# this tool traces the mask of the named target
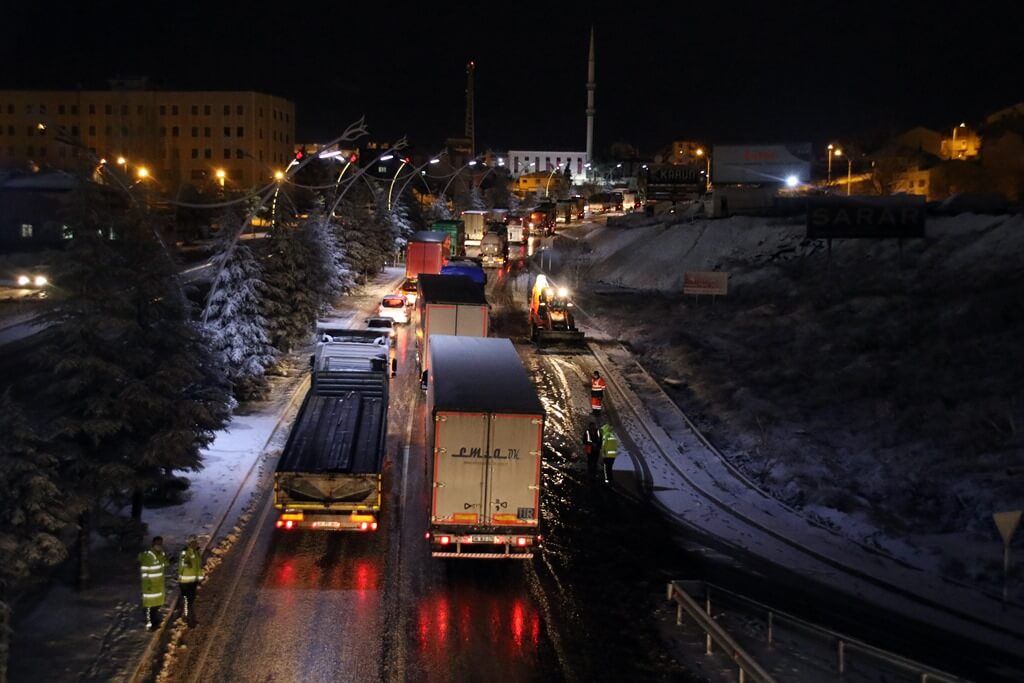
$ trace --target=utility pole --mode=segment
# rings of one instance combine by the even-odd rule
[[[470,142],[470,159],[475,158],[475,125],[474,102],[474,80],[475,62],[470,59],[466,69],[467,76],[466,99],[465,126],[465,136]]]

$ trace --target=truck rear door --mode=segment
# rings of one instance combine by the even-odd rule
[[[431,509],[432,522],[446,524],[480,524],[484,511],[484,502],[488,429],[488,415],[484,413],[438,413],[435,418],[434,457],[434,480]]]
[[[421,357],[421,371],[429,369],[429,343],[430,335],[434,334],[453,335],[457,333],[457,306],[449,304],[427,304],[424,309],[426,314],[423,320],[423,353]]]
[[[537,526],[539,515],[540,474],[542,427],[542,417],[532,415],[494,414],[489,421],[487,472],[486,481],[484,522],[498,526]]]
[[[454,334],[460,336],[486,337],[488,333],[488,313],[485,306],[471,305],[459,305],[457,312],[457,316],[453,330],[444,334]]]

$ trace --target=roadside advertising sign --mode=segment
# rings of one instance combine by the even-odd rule
[[[901,195],[889,197],[814,196],[808,197],[807,224],[806,236],[811,239],[826,238],[920,238],[925,236],[925,222],[926,206],[924,196]]]
[[[685,272],[684,277],[683,290],[684,294],[723,296],[728,293],[728,282],[729,272]]]
[[[713,146],[711,158],[713,183],[717,185],[726,184],[784,184],[790,176],[796,177],[799,183],[806,183],[810,181],[812,147],[810,143],[785,145],[745,145]]]

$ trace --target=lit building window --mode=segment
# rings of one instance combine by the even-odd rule
[[[33,235],[33,224],[21,224],[21,234],[22,238],[31,238]]]

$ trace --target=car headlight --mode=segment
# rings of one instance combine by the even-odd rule
[[[48,282],[46,277],[39,275],[35,277],[33,282],[35,286],[40,287],[45,286]]]
[[[17,277],[17,284],[20,286],[25,286],[29,285],[30,281],[29,277],[25,275],[22,275]]]

